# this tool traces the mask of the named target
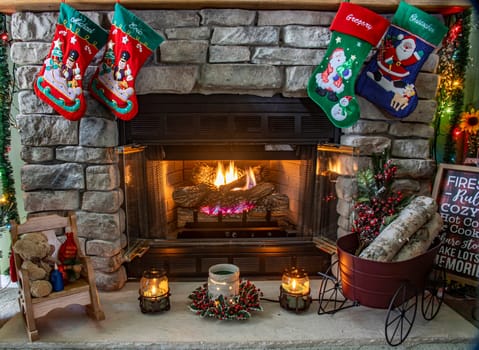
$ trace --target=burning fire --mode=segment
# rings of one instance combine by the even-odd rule
[[[240,174],[240,170],[235,166],[234,161],[230,161],[227,169],[225,170],[222,162],[218,162],[216,174],[216,178],[214,184],[217,188],[221,188],[220,187],[238,180],[241,176]],[[256,186],[256,181],[253,170],[250,166],[244,175],[246,178],[245,185],[241,187],[236,187],[231,190],[244,190],[249,189]]]
[[[244,181],[239,181],[237,187],[233,187],[228,191],[244,191],[252,188],[257,185],[253,169],[250,166],[247,170],[239,169],[235,166],[234,161],[230,161],[226,170],[222,162],[218,162],[214,184],[217,189],[221,189],[221,187],[244,178]],[[200,211],[205,214],[215,216],[220,215],[231,215],[240,214],[248,211],[254,208],[254,204],[247,201],[242,201],[234,205],[226,206],[220,204],[214,205],[201,206]]]

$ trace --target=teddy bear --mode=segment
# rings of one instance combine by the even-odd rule
[[[47,237],[41,232],[34,232],[25,234],[13,245],[13,249],[22,259],[22,263],[21,268],[27,270],[30,282],[30,292],[33,297],[44,297],[49,295],[52,291],[52,285],[49,280],[50,273],[54,262],[51,256],[55,250],[54,246],[49,244]]]

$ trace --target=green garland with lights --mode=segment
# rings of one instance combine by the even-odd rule
[[[2,194],[0,201],[0,226],[8,225],[11,219],[18,220],[18,215],[15,194],[12,168],[8,157],[8,153],[10,149],[10,111],[12,99],[12,81],[9,69],[8,60],[8,38],[6,18],[4,14],[0,14],[0,151],[0,179]]]
[[[442,48],[438,52],[439,58],[438,73],[442,77],[437,96],[437,108],[435,117],[436,123],[436,131],[435,150],[436,161],[440,163],[455,163],[458,161],[457,157],[458,145],[456,141],[457,126],[460,121],[460,115],[463,110],[464,86],[464,78],[468,62],[469,46],[469,39],[471,11],[467,10],[447,18],[451,22],[449,31],[443,42]]]

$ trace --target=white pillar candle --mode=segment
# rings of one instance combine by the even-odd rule
[[[218,264],[210,267],[209,271],[208,286],[208,297],[211,299],[216,299],[222,294],[226,301],[239,294],[239,269],[236,265],[230,264]]]

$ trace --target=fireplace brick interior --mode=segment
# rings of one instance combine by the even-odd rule
[[[123,145],[124,131],[110,113],[89,97],[86,115],[77,122],[67,121],[36,97],[32,88],[34,78],[50,48],[58,12],[21,12],[11,15],[12,57],[16,87],[16,123],[22,143],[21,157],[25,164],[20,171],[25,211],[30,215],[71,210],[76,212],[84,251],[92,258],[99,288],[105,290],[122,289],[128,277],[124,257],[128,244],[124,206],[125,198],[118,146]],[[225,10],[170,10],[136,11],[137,15],[165,37],[165,41],[140,71],[136,83],[137,95],[146,97],[154,94],[187,95],[236,95],[272,98],[307,98],[305,89],[306,83],[313,70],[322,60],[330,38],[329,25],[335,13],[324,11],[279,11],[231,9]],[[399,168],[396,188],[415,193],[429,193],[435,164],[430,153],[430,143],[434,135],[433,120],[436,107],[435,96],[439,76],[434,73],[438,57],[431,54],[415,84],[420,99],[417,109],[405,120],[393,119],[359,96],[361,119],[352,127],[340,130],[337,143],[359,149],[359,167],[368,165],[372,154],[390,147],[393,157]],[[207,271],[207,266],[224,259],[215,256],[214,247],[204,245],[203,252],[212,254],[200,262],[184,247],[165,247],[160,244],[149,249],[148,254],[162,254],[169,250],[172,255],[170,265],[175,273],[189,272],[193,263],[198,271]],[[351,201],[354,191],[351,176],[337,178],[337,237],[349,232]],[[259,268],[266,270],[292,262],[280,254],[257,255],[257,260],[238,255],[232,247],[228,252],[235,263],[242,264],[247,272]],[[319,250],[314,247],[296,250],[296,263],[311,267],[318,263],[312,258]],[[111,12],[85,12],[92,19],[108,28]],[[100,53],[89,68],[85,78],[86,86],[100,59]],[[147,119],[139,115],[131,123],[148,130]],[[265,138],[263,142],[282,144],[285,140]],[[302,135],[307,144],[313,141]],[[344,160],[345,168],[350,161]]]

